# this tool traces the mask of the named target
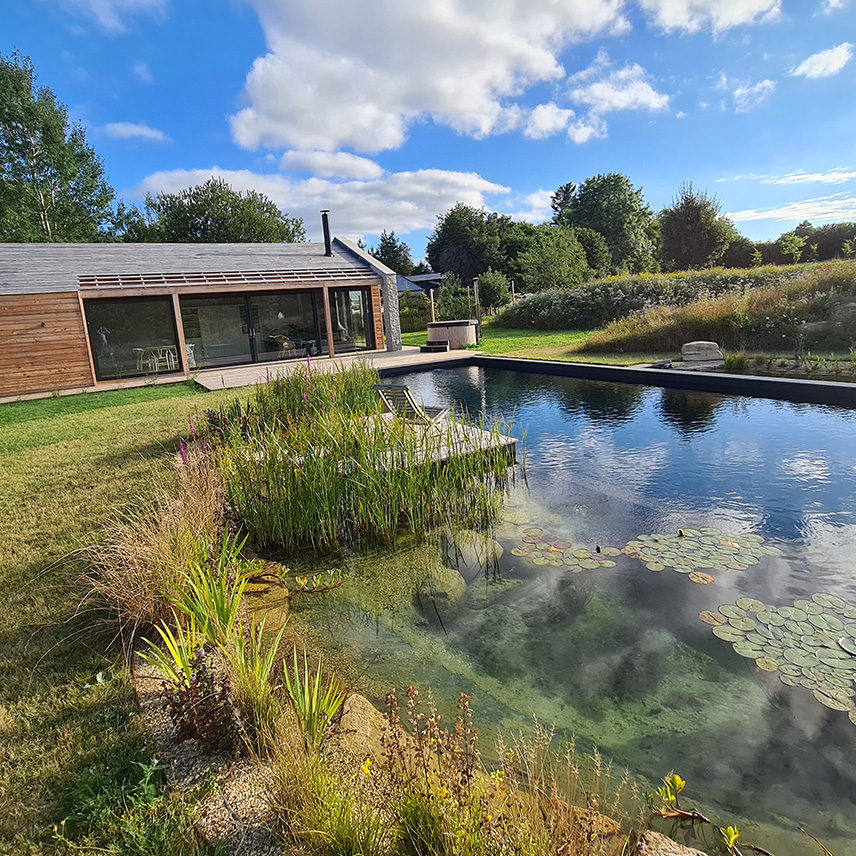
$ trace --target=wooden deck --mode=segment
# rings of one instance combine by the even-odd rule
[[[441,367],[446,362],[453,362],[469,358],[473,351],[453,351],[435,354],[424,354],[416,347],[405,347],[396,352],[379,351],[335,357],[317,357],[310,360],[314,371],[336,371],[350,366],[357,362],[365,363],[379,370],[390,369]],[[300,366],[306,367],[306,360],[302,359],[205,370],[199,371],[195,376],[195,381],[208,390],[227,389],[253,385],[264,382],[269,377],[275,377],[278,372],[289,372]]]

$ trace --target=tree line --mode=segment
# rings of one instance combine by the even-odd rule
[[[528,293],[575,285],[608,274],[649,272],[825,260],[856,255],[856,223],[836,223],[815,228],[807,221],[771,242],[751,242],[722,213],[716,197],[682,183],[671,204],[656,215],[626,175],[609,172],[559,186],[551,198],[552,218],[539,226],[460,203],[439,216],[426,248],[427,263],[414,264],[410,248],[392,232],[383,231],[378,244],[368,251],[403,276],[433,270],[447,275],[448,294],[459,293],[478,275],[482,300],[507,302],[511,280]],[[10,59],[0,55],[0,241],[34,242],[120,241],[143,242],[289,242],[306,240],[302,220],[283,213],[272,200],[257,191],[236,192],[222,179],[213,178],[200,185],[174,193],[148,194],[141,208],[118,201],[104,174],[103,162],[87,142],[84,126],[70,123],[67,111],[48,87],[37,87],[32,60],[15,52]]]

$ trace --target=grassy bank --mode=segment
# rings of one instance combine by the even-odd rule
[[[484,354],[530,359],[556,360],[617,365],[631,365],[675,357],[672,352],[644,351],[632,353],[613,353],[584,354],[580,351],[594,331],[573,330],[559,331],[527,330],[502,328],[485,324],[483,328],[482,338],[477,349]],[[419,346],[427,342],[427,332],[402,334],[403,344],[410,346]]]
[[[157,785],[160,776],[135,713],[133,696],[120,651],[109,648],[109,637],[93,634],[89,616],[74,617],[82,591],[73,584],[74,568],[56,561],[84,544],[117,507],[134,500],[149,482],[171,477],[166,451],[175,451],[180,433],[187,433],[187,413],[208,405],[211,399],[181,384],[0,405],[0,541],[6,546],[0,558],[0,596],[6,605],[0,638],[0,805],[0,853],[71,852],[67,839],[91,852],[98,847],[133,853],[191,853],[196,848],[180,798],[166,795]]]

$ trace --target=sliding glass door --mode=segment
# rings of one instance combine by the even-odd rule
[[[325,328],[326,324],[323,314],[323,301],[317,299],[314,292],[278,292],[253,295],[251,301],[255,344],[258,362],[268,362],[306,356],[316,356],[327,351]]]
[[[331,317],[334,345],[337,354],[374,348],[373,330],[370,321],[370,314],[367,289],[334,289],[330,290]]]
[[[252,362],[251,330],[246,298],[242,296],[225,295],[216,297],[181,297],[180,304],[189,370],[201,369]]]

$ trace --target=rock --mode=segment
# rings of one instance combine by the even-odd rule
[[[426,600],[433,599],[435,603],[440,603],[450,607],[456,605],[466,590],[466,583],[462,575],[456,570],[444,566],[440,566],[433,569],[430,573],[421,583],[418,590],[418,604],[424,609]]]
[[[682,345],[681,349],[683,362],[711,362],[723,360],[723,356],[717,343],[708,341],[695,341]]]
[[[351,694],[345,702],[342,716],[334,739],[342,749],[358,758],[370,757],[376,759],[381,759],[383,752],[381,737],[387,725],[386,718],[363,695]]]
[[[643,833],[637,846],[637,853],[647,856],[708,856],[701,851],[684,846],[657,832],[649,830]]]
[[[503,554],[503,547],[488,535],[470,530],[458,530],[444,537],[442,545],[443,558],[448,566],[455,569],[469,582],[495,569],[499,559]]]

